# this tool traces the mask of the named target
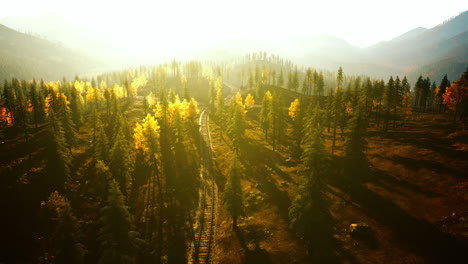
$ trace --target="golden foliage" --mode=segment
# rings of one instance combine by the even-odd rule
[[[187,85],[187,79],[185,75],[182,75],[181,77],[181,81],[183,87],[186,83]]]
[[[130,86],[130,96],[135,97],[133,96],[137,96],[138,89],[141,87],[142,87],[146,86],[147,82],[147,79],[145,75],[139,75],[139,76],[135,78],[132,82]]]
[[[412,113],[412,106],[411,108],[412,102],[412,97],[410,93],[411,92],[406,92],[406,94],[403,98],[402,103],[402,110],[404,111],[405,115],[411,115]]]
[[[271,101],[272,99],[272,95],[270,91],[267,91],[264,96],[264,100]]]
[[[195,120],[198,115],[200,112],[198,105],[195,99],[193,98],[191,98],[189,103],[188,106],[187,112],[188,116],[186,117],[191,120]]]
[[[7,126],[11,126],[13,125],[13,121],[11,117],[11,113],[7,113],[7,109],[4,107],[0,107],[0,128],[3,127]]]
[[[252,109],[252,108],[255,103],[254,97],[249,93],[246,97],[244,102],[245,106],[246,109],[248,110]]]
[[[123,87],[116,84],[112,87],[112,93],[114,93],[117,99],[118,98],[123,98],[125,95],[125,91]]]
[[[158,145],[158,141],[160,134],[160,127],[157,120],[152,115],[148,114],[145,118],[142,124],[136,123],[134,130],[134,140],[136,149],[141,149],[144,153],[148,155],[153,154],[152,152],[156,151]]]
[[[243,103],[242,94],[241,96],[240,92],[237,92],[234,98],[233,99],[235,104],[237,104],[241,109],[243,114],[245,115],[246,111],[245,109],[245,105]]]
[[[352,104],[349,100],[346,104],[346,110],[345,110],[347,114],[352,114],[353,110]]]
[[[300,108],[300,103],[299,99],[296,98],[293,102],[291,102],[289,109],[288,115],[289,115],[294,121],[299,114]]]
[[[450,110],[455,111],[458,104],[464,101],[468,100],[468,83],[463,82],[463,78],[459,79],[461,80],[455,81],[454,81],[450,87],[447,87],[446,91],[443,95],[443,102]]]
[[[86,102],[89,103],[94,102],[98,102],[102,100],[103,99],[103,95],[101,91],[101,90],[96,87],[91,87],[91,85],[86,85],[87,90],[86,91]]]
[[[148,106],[151,107],[155,105],[157,101],[156,95],[151,92],[150,92],[148,96],[147,97]]]

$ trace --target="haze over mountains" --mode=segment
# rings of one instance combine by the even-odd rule
[[[415,28],[389,41],[382,42],[366,48],[358,48],[337,37],[327,36],[317,36],[283,39],[279,36],[266,41],[233,38],[229,40],[222,40],[201,45],[201,41],[195,38],[187,40],[186,47],[175,54],[168,49],[160,48],[156,44],[141,43],[141,48],[133,49],[120,45],[114,40],[108,39],[105,31],[101,32],[72,23],[59,17],[15,17],[0,19],[0,23],[17,30],[35,34],[50,40],[49,44],[30,36],[27,38],[35,40],[19,45],[7,45],[1,42],[2,61],[0,69],[5,69],[5,61],[12,65],[12,61],[22,60],[27,63],[30,56],[36,64],[45,54],[47,58],[42,63],[55,63],[52,57],[61,58],[62,63],[69,63],[70,67],[61,67],[60,73],[70,70],[79,72],[83,67],[77,63],[83,63],[83,56],[87,56],[85,71],[100,69],[104,70],[141,64],[153,64],[163,62],[174,58],[182,60],[195,59],[229,59],[250,52],[262,50],[288,58],[299,64],[335,71],[340,65],[348,74],[362,74],[386,79],[391,75],[406,75],[413,81],[421,74],[438,82],[446,72],[451,80],[457,78],[468,66],[468,10],[432,28]],[[19,33],[14,34],[3,26],[0,31],[0,39],[10,44],[20,42],[26,35]],[[67,49],[59,46],[57,42],[62,43]],[[159,42],[171,41],[162,38]],[[147,34],[155,34],[150,30]],[[141,40],[135,39],[136,44]],[[49,52],[42,52],[45,48]],[[29,51],[24,52],[18,49]]]

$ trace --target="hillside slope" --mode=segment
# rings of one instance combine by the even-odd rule
[[[0,80],[15,78],[25,79],[40,78],[47,80],[51,80],[58,79],[64,76],[71,77],[76,74],[81,74],[94,71],[104,66],[104,64],[81,54],[70,50],[62,46],[43,39],[19,32],[0,24]]]

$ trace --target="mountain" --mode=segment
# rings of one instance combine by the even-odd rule
[[[397,42],[402,41],[416,37],[421,34],[427,31],[428,30],[427,28],[419,27],[417,28],[415,28],[391,40],[393,42]]]
[[[12,29],[48,40],[52,42],[57,42],[74,51],[85,54],[101,61],[105,61],[112,65],[121,66],[126,66],[125,61],[129,60],[122,55],[116,56],[123,53],[115,48],[109,43],[103,40],[105,37],[100,35],[93,28],[89,28],[75,23],[63,17],[58,16],[48,15],[49,16],[13,17],[8,17],[0,19],[0,23]]]
[[[468,44],[468,10],[459,15],[442,23],[435,27],[430,29],[417,28],[395,38],[390,41],[377,44],[365,50],[367,58],[372,58],[373,62],[378,65],[386,65],[396,69],[401,75],[405,74],[410,76],[413,79],[420,75],[426,75],[431,77],[436,80],[440,80],[446,72],[451,79],[458,78],[460,74],[464,72],[464,68],[468,65],[468,58],[467,54]]]
[[[35,36],[19,32],[0,24],[0,80],[9,79],[14,77],[21,79],[33,79],[56,80],[65,76],[70,78],[77,74],[88,73],[102,69],[105,65],[93,58],[88,57],[78,52],[65,48],[62,44],[52,42]]]
[[[457,78],[468,68],[468,10],[430,29],[422,28],[416,28],[409,31],[388,41],[381,42],[366,48],[358,48],[353,46],[341,39],[335,38],[317,38],[302,42],[301,51],[305,46],[304,55],[293,59],[304,65],[336,71],[341,65],[347,74],[362,74],[386,79],[393,75],[407,75],[411,81],[415,81],[419,75],[429,76],[433,80],[439,82],[446,73],[451,81]]]

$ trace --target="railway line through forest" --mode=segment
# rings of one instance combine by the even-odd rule
[[[199,201],[194,228],[195,232],[195,236],[188,257],[190,264],[204,264],[213,263],[212,258],[214,247],[214,241],[216,229],[218,195],[218,191],[216,183],[214,179],[214,164],[213,159],[211,139],[209,127],[209,115],[206,109],[201,114],[199,119],[200,145],[200,155],[201,159],[200,172],[200,178]]]

